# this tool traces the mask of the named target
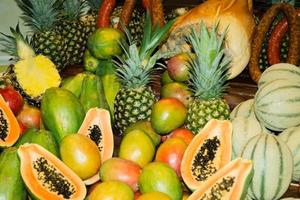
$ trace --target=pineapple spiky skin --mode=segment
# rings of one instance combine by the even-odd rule
[[[187,128],[193,132],[195,134],[199,133],[199,132],[205,125],[210,119],[218,119],[222,120],[229,119],[230,113],[230,109],[228,103],[223,99],[215,99],[205,100],[195,99],[197,100],[191,102],[188,107],[188,115],[186,123]]]
[[[43,32],[38,32],[34,33],[31,39],[31,44],[35,50],[36,53],[44,55],[48,57],[49,57],[49,59],[53,61],[56,66],[57,70],[61,70],[67,66],[69,57],[70,57],[69,53],[67,51],[67,47],[66,40],[59,32],[55,31],[47,31]]]
[[[96,12],[92,12],[89,14],[87,14],[81,17],[80,19],[83,24],[84,24],[86,33],[86,38],[87,38],[86,40],[95,32],[97,28],[96,26],[97,18],[98,14]]]
[[[134,8],[132,15],[131,21],[129,23],[128,28],[132,36],[132,39],[138,42],[136,43],[139,44],[140,44],[143,34],[143,29],[145,22],[144,13],[141,9],[137,8]],[[111,24],[114,28],[115,27],[118,25],[122,8],[121,6],[117,6],[113,11],[113,12],[110,18]]]
[[[189,8],[187,7],[181,7],[179,8],[173,9],[168,13],[165,15],[165,22],[167,22],[171,20],[175,19],[175,18],[183,15],[189,11]]]
[[[67,52],[70,56],[68,60],[68,63],[72,65],[77,64],[81,64],[83,60],[84,53],[86,49],[87,39],[86,32],[86,28],[84,24],[80,21],[70,21],[66,20],[61,23],[57,28],[57,30],[61,33],[67,44]]]
[[[140,88],[132,89],[128,89],[122,88],[117,94],[115,100],[115,111],[114,118],[116,122],[115,127],[122,134],[128,126],[138,121],[143,120],[150,120],[151,112],[153,104],[157,101],[154,93],[150,87],[142,87]]]

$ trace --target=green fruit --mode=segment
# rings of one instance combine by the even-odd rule
[[[99,66],[100,62],[97,58],[93,57],[90,53],[89,50],[86,50],[84,56],[84,61],[83,59],[84,65],[84,69],[87,71],[95,73],[97,70]]]
[[[151,139],[146,133],[141,130],[133,130],[124,136],[123,140],[121,141],[119,153],[119,157],[125,159],[130,160],[136,163],[140,166],[143,167],[147,164],[152,161],[155,153],[155,147]]]
[[[165,193],[159,192],[148,192],[150,193],[146,193],[140,196],[139,197],[137,200],[151,200],[155,199],[160,200],[171,200],[171,198],[167,195]]]
[[[160,144],[161,140],[160,135],[157,134],[153,129],[150,122],[151,121],[143,120],[130,125],[125,131],[124,134],[126,134],[134,130],[138,129],[144,131],[152,140],[152,141],[156,146]]]
[[[141,193],[155,192],[155,191],[164,193],[168,195],[172,200],[181,200],[182,198],[182,191],[181,184],[176,174],[173,169],[166,164],[161,162],[154,162],[149,164],[144,167],[138,181]]]
[[[167,67],[168,73],[171,79],[176,81],[181,82],[188,81],[189,77],[189,67],[190,69],[189,61],[190,59],[188,54],[184,53],[182,53],[174,56],[167,61]]]
[[[96,187],[95,185],[95,187],[89,195],[88,194],[87,200],[134,200],[134,194],[130,187],[126,184],[122,182],[118,181],[109,181],[98,184]]]
[[[162,81],[161,79],[162,85],[166,85],[166,84],[174,82],[174,79],[173,81],[169,75],[168,71],[166,70],[165,70],[162,75]]]
[[[96,144],[92,140],[85,136],[80,134],[71,134],[73,135],[68,135],[62,139],[60,146],[60,152],[62,161],[69,167],[83,180],[87,179],[95,175],[99,171],[101,163],[100,152]]]
[[[122,52],[122,48],[120,47],[120,43],[121,41],[124,37],[123,33],[117,29],[111,28],[101,28],[96,30],[96,32],[91,35],[88,40],[88,48],[93,56],[98,59],[109,59],[113,57],[113,56],[120,55]]]
[[[164,85],[161,89],[161,98],[175,98],[182,102],[187,108],[192,93],[189,91],[188,86],[182,83],[174,82]]]
[[[73,93],[65,89],[59,88],[51,88],[47,89],[42,99],[41,108],[43,122],[46,128],[52,132],[56,140],[59,144],[63,137],[67,135],[76,133],[80,127],[82,123],[85,116],[85,113],[83,109],[82,105],[79,100]]]
[[[77,97],[79,97],[81,93],[82,87],[82,83],[87,74],[83,73],[80,73],[75,76],[67,78],[67,80],[64,80],[62,84],[62,88],[66,89],[70,91]]]
[[[90,109],[95,107],[104,109],[109,110],[109,107],[105,97],[103,85],[101,79],[96,75],[92,74],[88,74],[84,79],[82,85],[82,90],[80,96],[80,101],[82,104],[85,111],[86,112]]]
[[[17,148],[13,147],[11,147],[6,149],[1,153],[0,158],[0,199],[3,200],[25,200],[27,196],[25,186],[22,180],[22,178],[20,174],[20,162],[18,158],[17,152]]]
[[[32,128],[26,131],[17,142],[15,145],[17,147],[26,143],[31,143],[38,144],[45,148],[47,150],[54,154],[55,156],[59,157],[59,148],[57,143],[52,133],[46,130],[39,130]]]
[[[178,100],[174,98],[166,98],[160,100],[154,104],[151,115],[151,124],[154,130],[159,134],[164,135],[183,125],[185,121],[187,114],[187,110],[183,103],[182,103]]]
[[[107,101],[112,115],[113,117],[114,111],[114,104],[115,98],[120,89],[121,86],[118,79],[116,75],[116,70],[114,65],[112,61],[110,60],[106,61],[102,61],[101,60],[100,67],[97,72],[97,73],[100,77],[102,81],[105,95]]]

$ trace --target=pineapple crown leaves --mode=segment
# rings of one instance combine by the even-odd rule
[[[61,7],[61,3],[63,3],[59,0],[15,0],[19,7],[22,11],[23,12],[21,17],[24,21],[26,26],[32,27],[33,31],[40,31],[40,32],[52,30],[59,20],[59,8]]]
[[[219,22],[212,27],[210,31],[208,29],[202,21],[200,24],[200,32],[196,31],[194,27],[191,28],[191,32],[186,37],[187,42],[190,43],[192,48],[195,53],[196,57],[190,57],[190,62],[191,66],[190,71],[190,79],[188,83],[192,92],[193,92],[194,96],[204,100],[207,100],[213,98],[221,98],[226,90],[227,88],[227,81],[229,74],[229,65],[231,61],[230,57],[227,55],[225,53],[224,43],[228,28],[219,36],[218,33]]]
[[[130,33],[128,29],[122,24],[121,24],[124,31],[127,37],[127,42],[124,40],[119,43],[125,54],[121,57],[117,57],[117,60],[114,61],[117,66],[117,74],[120,80],[126,87],[131,88],[136,88],[145,86],[152,81],[152,77],[159,68],[155,68],[156,63],[161,66],[162,64],[156,62],[160,59],[165,56],[158,51],[154,52],[158,46],[166,37],[166,35],[174,22],[175,21],[171,21],[161,28],[162,27],[157,26],[153,29],[150,15],[148,13],[146,16],[146,22],[144,26],[144,34],[142,42],[140,47],[138,47],[136,41],[133,41]]]
[[[69,20],[76,20],[81,17],[84,13],[84,9],[86,8],[87,4],[87,2],[86,1],[78,0],[64,0],[62,8],[61,13],[63,17]]]
[[[24,59],[29,58],[27,57],[32,57],[35,55],[34,51],[31,46],[30,47],[28,36],[24,37],[21,32],[19,27],[19,23],[18,23],[15,29],[11,27],[10,28],[12,35],[8,35],[1,32],[0,31],[0,35],[3,37],[0,37],[0,43],[3,47],[0,51],[6,53],[15,58]]]

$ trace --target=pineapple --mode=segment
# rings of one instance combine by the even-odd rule
[[[185,14],[189,11],[189,8],[187,7],[180,7],[178,8],[172,9],[169,13],[168,12],[166,16],[165,14],[165,21],[167,22],[176,18]]]
[[[84,1],[78,0],[65,0],[63,3],[62,15],[63,17],[62,23],[58,24],[57,29],[67,41],[67,50],[70,56],[69,60],[69,64],[73,65],[76,64],[81,64],[83,60],[84,53],[86,49],[87,37],[86,27],[82,21],[81,22],[80,18],[83,14],[86,4]]]
[[[87,38],[93,33],[94,33],[97,27],[96,25],[98,16],[98,11],[100,6],[102,2],[102,0],[86,0],[87,3],[89,8],[88,13],[80,17],[80,19],[84,24],[86,27],[86,34]]]
[[[123,42],[122,46],[125,52],[124,56],[119,58],[115,62],[117,66],[117,76],[121,84],[121,90],[117,93],[114,104],[115,113],[114,113],[116,129],[122,134],[129,125],[140,120],[149,120],[152,107],[156,100],[155,94],[150,87],[149,84],[152,80],[154,73],[158,69],[154,68],[156,63],[163,55],[158,51],[156,51],[157,46],[166,38],[166,36],[174,21],[171,21],[162,28],[158,27],[152,28],[151,20],[149,15],[147,15],[145,25],[143,39],[139,48],[134,40],[133,42],[130,32],[124,26],[124,28],[128,37],[129,44]]]
[[[45,91],[47,89],[51,87],[57,87],[61,84],[61,79],[57,69],[54,63],[47,57],[43,55],[36,55],[33,49],[30,45],[27,37],[25,37],[21,34],[18,24],[16,29],[11,28],[12,36],[1,33],[0,44],[4,47],[1,51],[8,54],[13,57],[16,61],[15,65],[11,67],[7,75],[11,80],[12,85],[15,87],[28,102],[30,104],[35,106],[39,106],[41,99],[42,95]]]
[[[191,32],[187,37],[187,41],[191,44],[192,48],[195,53],[195,58],[192,58],[190,74],[189,87],[193,94],[193,98],[189,103],[187,120],[186,124],[188,129],[190,129],[196,135],[210,119],[228,119],[230,112],[229,106],[226,101],[222,98],[227,86],[227,79],[229,75],[228,71],[229,67],[230,59],[225,53],[224,44],[224,40],[226,32],[223,32],[221,36],[218,35],[218,24],[213,26],[210,31],[207,29],[203,22],[200,25],[200,31],[196,31],[195,27],[192,28]]]
[[[28,26],[32,29],[33,33],[31,40],[31,44],[33,47],[36,53],[45,55],[49,57],[55,64],[58,70],[62,70],[67,64],[68,59],[67,46],[65,38],[54,28],[60,20],[59,15],[60,0],[38,0],[40,1],[32,0],[15,0],[22,11],[22,18],[27,26]]]
[[[141,10],[143,9],[135,8],[134,9],[132,13],[131,20],[128,26],[128,28],[132,36],[133,40],[136,40],[138,46],[139,45],[140,45],[142,39],[143,33],[143,29],[145,22],[144,14],[146,14]],[[112,26],[115,27],[118,25],[120,19],[120,15],[122,10],[122,6],[117,6],[113,11],[113,12],[110,19]]]

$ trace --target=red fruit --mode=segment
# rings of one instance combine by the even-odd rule
[[[163,142],[160,146],[157,151],[155,161],[159,161],[167,163],[171,168],[173,168],[176,173],[178,177],[181,177],[180,168],[182,159],[185,151],[187,147],[187,145],[182,139],[178,138],[169,138],[171,139],[167,139],[164,143]]]
[[[25,133],[26,129],[27,131],[27,126],[21,122],[19,121],[18,121],[20,128],[20,134],[23,135],[21,134]]]
[[[125,183],[131,187],[133,191],[137,191],[138,189],[138,176],[139,178],[141,172],[141,168],[135,163],[131,161],[115,157],[105,161],[102,165],[100,169],[100,177],[101,181],[105,182],[106,181],[120,181]]]
[[[16,116],[19,112],[20,112],[24,104],[24,102],[23,98],[20,94],[20,93],[15,90],[12,86],[8,86],[4,88],[0,88],[0,93],[3,97],[5,101],[6,101],[10,108]]]
[[[171,59],[167,61],[167,68],[169,75],[171,78],[172,79],[179,82],[183,82],[188,80],[189,78],[189,64],[188,62],[189,58],[187,54],[185,53],[181,53],[183,54],[179,54],[171,58]]]
[[[17,117],[18,121],[22,122],[23,124],[29,128],[34,128],[39,129],[40,127],[41,117],[41,113],[39,109],[35,107],[27,105],[24,105],[22,110],[21,111],[18,115]]]
[[[194,136],[194,134],[189,130],[185,128],[177,128],[168,135],[162,140],[164,141],[168,138],[179,138],[181,139],[188,144],[191,142]]]

